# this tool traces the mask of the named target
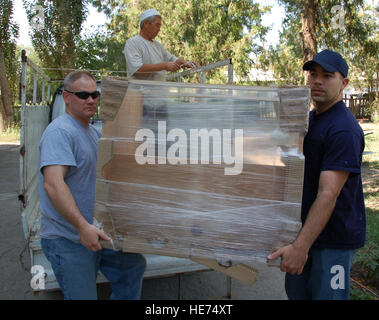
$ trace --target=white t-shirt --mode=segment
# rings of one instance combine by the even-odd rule
[[[129,77],[133,77],[138,79],[149,80],[157,80],[164,81],[166,71],[161,71],[154,74],[134,74],[143,64],[154,64],[163,62],[176,61],[178,58],[166,50],[161,43],[155,40],[151,41],[144,39],[142,36],[138,35],[127,40],[124,49],[124,53],[127,65],[127,73]]]

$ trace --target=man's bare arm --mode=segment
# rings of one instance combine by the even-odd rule
[[[314,242],[325,227],[331,216],[335,206],[338,197],[349,175],[349,172],[341,171],[323,171],[320,176],[318,193],[316,198],[310,209],[308,216],[296,240],[291,244],[280,249],[268,256],[268,260],[274,260],[282,256],[281,271],[293,274],[301,274],[305,263],[307,259],[308,251]]]
[[[145,74],[159,72],[164,70],[174,72],[180,69],[181,65],[175,62],[161,62],[163,63],[151,64],[143,64],[136,72],[136,74],[141,73]]]
[[[42,169],[42,172],[44,176],[44,188],[50,200],[58,212],[70,223],[78,230],[80,236],[80,240],[83,245],[90,250],[95,251],[100,250],[101,246],[99,242],[99,237],[105,240],[109,240],[109,238],[102,232],[92,225],[88,223],[82,215],[78,208],[71,192],[64,180],[64,178],[67,172],[68,168],[67,166],[53,165],[51,166],[47,166]]]
[[[152,73],[159,72],[164,70],[172,72],[178,71],[181,67],[193,68],[193,67],[197,68],[198,66],[195,62],[189,61],[185,61],[184,59],[180,58],[173,62],[165,62],[154,64],[143,64],[136,72],[136,74],[141,73],[147,74]]]

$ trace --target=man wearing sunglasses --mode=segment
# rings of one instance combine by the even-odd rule
[[[110,240],[108,236],[93,225],[93,217],[95,194],[98,141],[101,135],[90,123],[91,117],[96,113],[98,101],[100,94],[97,90],[96,81],[92,75],[85,71],[77,71],[69,74],[64,81],[64,90],[62,94],[66,105],[66,113],[53,121],[46,129],[40,141],[39,178],[39,188],[41,204],[41,227],[40,232],[42,249],[52,266],[55,275],[64,295],[64,299],[97,299],[96,278],[99,268],[109,281],[112,289],[112,299],[138,299],[140,295],[143,274],[145,269],[145,260],[143,256],[138,254],[129,254],[101,248],[99,240]]]

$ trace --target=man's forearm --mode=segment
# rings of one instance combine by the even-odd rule
[[[138,73],[150,73],[159,72],[165,70],[167,70],[167,63],[165,62],[161,62],[163,63],[151,64],[144,64],[135,72]]]
[[[178,71],[181,67],[185,65],[185,61],[181,59],[179,59],[174,62],[173,61],[165,62],[154,64],[144,64],[134,73],[137,74],[150,74],[162,71],[167,71],[174,72]]]
[[[350,173],[342,171],[324,171],[320,174],[319,187],[317,196],[310,209],[305,222],[296,239],[293,243],[279,249],[269,255],[267,259],[272,260],[282,257],[281,267],[281,271],[300,275],[307,260],[309,250],[328,222],[332,214],[338,197]]]
[[[336,200],[336,196],[332,194],[326,192],[322,192],[318,194],[316,199],[311,207],[306,220],[297,238],[293,244],[307,252],[325,227],[329,220],[333,212],[335,206]]]
[[[66,184],[62,181],[58,181],[53,183],[45,183],[44,187],[52,203],[59,213],[78,230],[80,241],[86,248],[93,251],[97,251],[102,248],[99,240],[100,238],[109,242],[110,238],[108,236],[89,223],[82,215],[78,208],[71,192]]]
[[[70,190],[67,185],[63,182],[56,182],[53,184],[45,183],[44,186],[50,200],[58,212],[70,223],[78,230],[89,223],[85,220],[77,206],[74,198]]]
[[[342,189],[348,178],[349,173],[344,171],[325,171],[320,174],[319,188],[317,196],[309,211],[307,218],[294,244],[295,246],[299,246],[308,251],[314,242],[325,227],[331,216],[335,207],[337,199]]]

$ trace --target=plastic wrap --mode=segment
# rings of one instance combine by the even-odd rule
[[[103,120],[103,135],[99,143],[95,212],[96,219],[112,239],[112,246],[116,249],[121,248],[125,251],[187,257],[250,262],[258,258],[265,258],[272,250],[290,243],[294,240],[301,226],[300,219],[304,159],[302,153],[302,141],[307,129],[309,105],[309,88],[287,88],[203,85],[182,83],[108,79],[102,81],[101,116]]]

